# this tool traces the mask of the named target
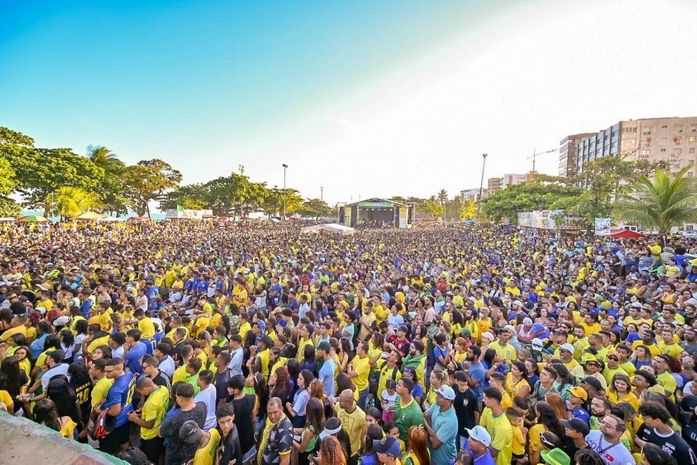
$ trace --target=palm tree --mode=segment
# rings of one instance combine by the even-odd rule
[[[94,164],[102,168],[107,172],[112,171],[117,165],[121,163],[116,154],[106,147],[97,145],[91,145],[87,148],[87,152],[90,159]]]
[[[73,218],[89,210],[97,208],[101,205],[98,195],[80,188],[66,186],[58,189],[55,193],[50,195],[48,202],[52,204],[52,210],[56,213],[64,218]]]
[[[111,213],[126,213],[128,210],[128,202],[124,195],[125,188],[123,178],[123,174],[126,168],[125,163],[118,159],[116,154],[106,147],[97,145],[92,145],[87,148],[87,152],[90,159],[95,165],[104,169],[104,181],[98,189],[98,193],[103,201],[104,210]]]
[[[616,216],[620,219],[637,223],[646,228],[657,230],[664,244],[666,238],[672,227],[697,221],[697,179],[685,176],[691,165],[682,169],[673,176],[666,170],[660,170],[656,171],[654,180],[642,174],[637,180],[632,193],[623,195],[615,208]]]

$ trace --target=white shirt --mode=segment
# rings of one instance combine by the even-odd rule
[[[216,405],[217,393],[214,385],[210,384],[206,389],[202,390],[195,396],[194,400],[197,402],[202,402],[206,405],[207,413],[203,429],[207,431],[215,427],[216,425]]]
[[[43,392],[46,392],[48,386],[51,379],[55,376],[60,375],[64,375],[69,378],[68,373],[68,369],[69,365],[65,363],[61,363],[56,365],[52,368],[45,372],[41,378],[41,382],[43,390]]]
[[[175,370],[175,365],[174,361],[172,357],[168,355],[161,362],[160,360],[159,369],[171,379]]]
[[[631,453],[624,445],[621,441],[613,445],[610,444],[603,436],[602,432],[598,430],[593,430],[585,438],[591,449],[595,451],[599,454],[606,465],[637,465]]]

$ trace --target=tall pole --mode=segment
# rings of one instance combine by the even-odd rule
[[[536,164],[536,148],[534,148],[534,150],[532,160],[532,170],[533,174],[535,172]]]
[[[282,164],[283,170],[283,196],[282,213],[282,217],[284,221],[286,218],[286,171],[288,167],[286,163]]]
[[[323,186],[320,186],[320,200],[323,201]]]
[[[479,192],[479,197],[477,205],[477,217],[479,217],[479,212],[482,199],[483,185],[487,153],[483,153],[482,155],[483,159],[481,176]]]

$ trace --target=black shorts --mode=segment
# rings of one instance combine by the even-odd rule
[[[163,443],[164,439],[159,437],[156,437],[151,439],[145,440],[141,439],[140,444],[140,448],[142,451],[151,462],[156,465],[159,463],[159,458],[163,455],[164,449]]]
[[[105,437],[99,440],[99,450],[106,453],[113,455],[121,451],[121,446],[129,441],[130,423],[126,422],[125,424],[114,429]]]

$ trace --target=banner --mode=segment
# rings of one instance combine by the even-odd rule
[[[541,211],[519,212],[518,215],[518,225],[521,227],[527,227],[539,229],[553,230],[559,228],[556,219],[563,216],[563,210],[543,210]]]
[[[612,219],[610,218],[595,218],[595,235],[605,235],[611,233],[611,229]]]

